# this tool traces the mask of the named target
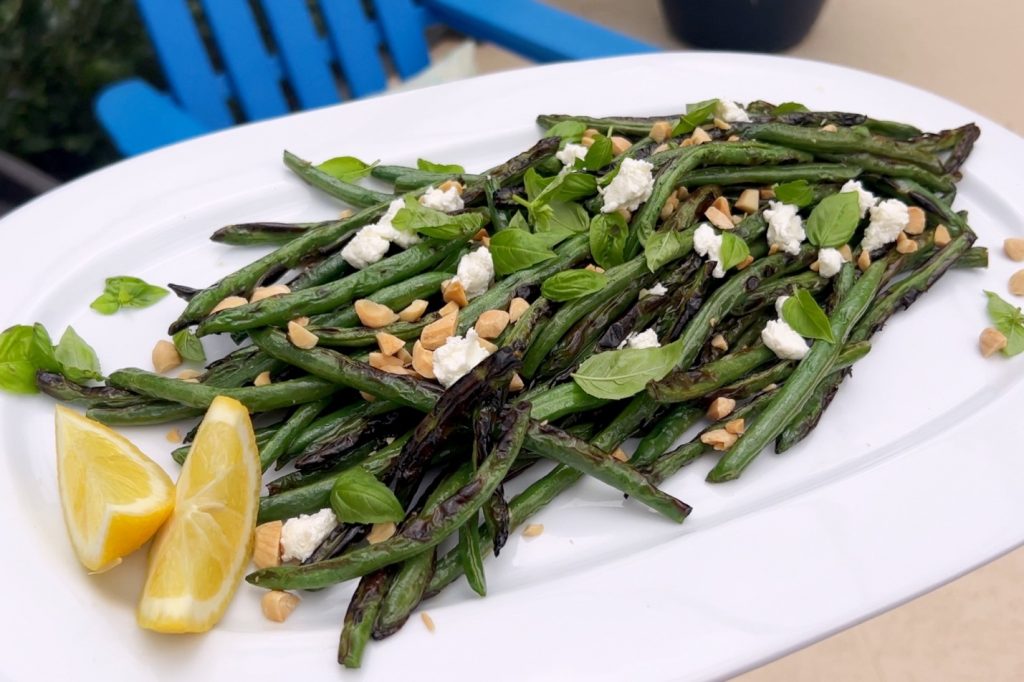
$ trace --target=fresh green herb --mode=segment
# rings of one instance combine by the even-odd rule
[[[610,138],[603,135],[597,134],[583,159],[576,162],[577,169],[582,169],[596,171],[610,164],[613,159],[613,146]]]
[[[774,190],[776,200],[782,203],[794,205],[803,208],[813,203],[814,197],[814,193],[810,184],[805,180],[801,179],[775,185]]]
[[[531,167],[524,173],[523,178],[524,185],[528,200],[528,204],[536,199],[537,197],[557,176],[546,177],[539,174],[535,169]]]
[[[684,338],[659,348],[635,349],[624,349],[596,354],[581,364],[577,372],[572,375],[576,384],[587,394],[602,399],[617,400],[627,398],[641,392],[648,382],[661,380],[674,368],[681,358],[684,348]]]
[[[800,103],[791,101],[789,102],[784,102],[776,106],[772,110],[772,115],[777,116],[789,113],[806,112],[810,110],[806,106]]]
[[[607,285],[608,279],[605,274],[583,269],[573,269],[557,273],[551,276],[544,281],[541,288],[541,294],[549,300],[560,302],[568,301],[592,294],[602,289]]]
[[[588,214],[583,206],[574,202],[554,202],[542,207],[546,210],[539,210],[535,215],[535,226],[538,232],[565,232],[568,237],[574,233],[586,232],[589,227],[589,221]]]
[[[857,192],[844,192],[826,197],[813,209],[808,219],[806,230],[808,241],[817,247],[838,247],[848,243],[858,225],[860,218],[859,200]]]
[[[202,344],[198,337],[192,332],[187,329],[183,329],[172,336],[172,340],[180,356],[186,361],[199,362],[205,362],[206,358],[204,349]]]
[[[52,343],[44,327],[38,323],[32,326],[18,325],[9,328],[0,335],[0,389],[15,393],[36,393],[37,389],[35,379],[37,370],[53,371],[60,368],[54,356]]]
[[[574,142],[581,139],[587,127],[584,123],[573,120],[567,120],[555,124],[545,132],[544,137],[552,137],[557,136],[570,141]]]
[[[721,266],[723,270],[729,270],[747,258],[750,254],[749,248],[745,241],[731,232],[722,232],[722,244],[719,257]]]
[[[442,164],[434,163],[421,158],[417,160],[417,167],[419,170],[438,173],[451,174],[464,174],[465,170],[463,166],[456,164]]]
[[[530,228],[527,220],[521,212],[516,211],[509,221],[508,226],[509,228],[523,230],[529,232]]]
[[[597,264],[606,269],[624,263],[624,254],[629,232],[628,224],[622,215],[618,213],[601,213],[593,217],[590,223],[590,245],[592,257]]]
[[[597,184],[595,176],[583,173],[568,173],[553,178],[547,185],[530,203],[536,205],[557,202],[570,202],[589,197],[596,193]]]
[[[104,292],[91,303],[90,307],[98,312],[108,315],[115,313],[122,307],[143,308],[153,305],[170,293],[164,288],[149,284],[137,277],[119,276],[106,279]]]
[[[352,156],[341,156],[332,158],[318,165],[318,169],[340,180],[347,182],[355,182],[362,178],[367,176],[376,165],[378,165],[379,161],[368,164],[357,158]]]
[[[548,246],[544,239],[527,231],[519,229],[509,229],[500,231],[491,237],[490,250],[496,273],[503,275],[512,273],[557,256]]]
[[[716,111],[718,103],[718,99],[713,99],[687,105],[687,113],[680,117],[672,132],[672,137],[690,133],[697,127],[711,120]]]
[[[782,304],[782,318],[795,331],[803,337],[823,340],[831,343],[835,342],[830,322],[827,316],[808,291],[804,289],[799,289]]]
[[[477,213],[466,213],[453,215],[423,206],[415,198],[407,197],[405,201],[405,208],[399,210],[392,221],[392,225],[397,229],[405,231],[415,231],[427,236],[440,239],[452,239],[464,234],[469,228],[478,228],[483,225],[484,217]]]
[[[1005,356],[1012,357],[1024,351],[1024,314],[1020,308],[1012,305],[991,291],[984,291],[988,298],[987,309],[990,318],[994,326],[1007,338],[1007,346],[1001,351]]]
[[[332,508],[340,520],[346,523],[371,523],[396,522],[404,518],[404,509],[392,491],[363,468],[356,466],[341,473],[337,478],[331,492],[330,499]]]
[[[98,359],[94,350],[69,325],[62,336],[54,351],[54,356],[64,374],[73,382],[82,383],[92,380],[99,380],[103,379]]]
[[[692,246],[692,242],[685,240],[680,233],[673,231],[656,232],[649,237],[644,248],[644,253],[648,269],[653,273],[666,264],[688,253]]]

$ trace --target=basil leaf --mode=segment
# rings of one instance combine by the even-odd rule
[[[830,323],[828,317],[806,289],[800,289],[785,301],[782,307],[782,318],[795,331],[803,337],[823,340],[831,343],[835,342]]]
[[[523,179],[528,201],[533,202],[550,183],[556,180],[558,176],[544,177],[539,174],[535,169],[531,167],[524,174]]]
[[[574,142],[581,139],[587,127],[583,122],[572,120],[566,120],[555,124],[545,132],[544,137],[550,137],[557,136]]]
[[[806,229],[808,241],[817,247],[839,247],[849,242],[859,224],[860,218],[859,200],[857,192],[844,192],[826,197],[813,209],[808,219]]]
[[[466,213],[453,215],[424,206],[413,198],[407,197],[405,201],[405,208],[400,209],[391,222],[396,229],[407,231],[416,231],[426,236],[441,239],[454,239],[460,237],[473,228],[479,229],[483,225],[484,217],[477,213]]]
[[[198,337],[187,329],[183,329],[172,336],[172,340],[179,354],[184,360],[196,362],[205,362],[206,358],[204,349],[202,344]]]
[[[557,256],[548,246],[542,238],[525,230],[515,229],[507,229],[496,233],[491,237],[490,250],[496,273],[503,275],[515,272]]]
[[[316,166],[320,170],[336,178],[345,182],[355,182],[369,174],[373,167],[377,165],[379,161],[368,164],[353,156],[342,156],[329,159]]]
[[[789,102],[784,102],[774,107],[771,112],[773,116],[777,116],[789,113],[806,112],[810,110],[806,106],[800,103],[791,101]]]
[[[595,216],[590,223],[590,244],[592,257],[597,264],[606,269],[623,263],[625,259],[624,254],[629,232],[628,224],[620,213],[602,213]]]
[[[56,360],[54,345],[48,332],[42,324],[36,323],[33,326],[33,334],[32,343],[29,349],[28,359],[32,363],[36,370],[53,371],[61,371],[60,363]]]
[[[750,254],[749,248],[745,241],[731,232],[722,232],[722,246],[720,252],[720,264],[723,270],[729,270],[747,258]]]
[[[77,383],[83,383],[90,380],[102,380],[102,376],[98,359],[94,350],[69,326],[65,331],[55,349],[54,354],[63,372],[68,378]]]
[[[718,103],[718,99],[713,99],[693,104],[687,105],[687,113],[680,117],[672,132],[672,137],[690,133],[697,127],[707,122],[712,119],[716,111]]]
[[[789,182],[775,185],[774,190],[776,200],[783,203],[795,205],[802,208],[807,206],[814,202],[814,194],[811,185],[805,180],[797,180]]]
[[[610,164],[613,159],[613,146],[610,138],[599,134],[594,136],[594,140],[582,161],[576,161],[580,168],[588,170],[596,171]]]
[[[145,308],[154,304],[166,296],[169,292],[164,288],[149,284],[137,277],[119,276],[105,279],[104,292],[91,303],[90,307],[100,313],[109,315],[114,313],[122,307]]]
[[[456,164],[442,164],[434,163],[421,158],[417,160],[417,167],[419,170],[438,173],[451,174],[464,174],[465,170],[463,166]]]
[[[664,265],[685,255],[692,250],[692,239],[685,239],[680,232],[673,231],[665,231],[652,234],[645,243],[644,254],[648,269],[653,273]]]
[[[608,279],[605,274],[583,269],[575,269],[557,273],[546,279],[542,284],[541,291],[542,296],[552,301],[561,302],[575,299],[598,292],[607,285]]]
[[[542,205],[537,208],[534,215],[536,229],[534,233],[536,237],[540,238],[547,247],[553,247],[576,233],[554,222],[553,216],[554,211],[550,206]]]
[[[0,335],[0,388],[13,393],[26,394],[34,393],[38,391],[35,380],[36,368],[30,358],[32,351],[35,336],[33,327],[25,325],[17,325],[9,328]]]
[[[595,177],[589,174],[573,172],[554,177],[547,185],[531,202],[534,206],[554,202],[569,202],[592,196],[597,190],[597,182]]]
[[[586,232],[589,227],[589,219],[588,214],[581,204],[570,202],[554,202],[542,207],[548,210],[538,211],[535,215],[535,225],[538,231],[566,231],[570,233],[577,233]]]
[[[991,291],[984,291],[988,298],[987,311],[994,325],[1007,339],[1007,345],[1001,352],[1010,358],[1024,351],[1024,315],[1020,308],[1012,305]]]
[[[683,348],[683,338],[660,348],[614,350],[596,354],[581,364],[577,372],[572,375],[575,382],[585,393],[594,397],[612,400],[624,399],[642,391],[648,382],[661,380],[677,365],[682,356]]]
[[[508,224],[508,228],[523,230],[529,232],[530,228],[528,222],[521,212],[516,211],[513,215]]]
[[[330,500],[332,508],[340,520],[345,523],[369,523],[396,522],[402,520],[405,515],[403,507],[391,490],[359,465],[345,471],[338,476],[331,491]]]

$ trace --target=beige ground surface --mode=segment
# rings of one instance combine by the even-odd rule
[[[743,682],[928,682],[1024,680],[1024,550],[1018,550],[948,585],[896,609],[738,678]],[[789,54],[851,66],[885,75],[931,90],[957,101],[1024,135],[1024,36],[1024,0],[977,0],[967,3],[956,0],[829,0],[810,36]],[[662,24],[658,0],[547,0],[550,3],[669,49],[685,49]],[[486,47],[477,55],[480,71],[495,71],[529,64],[525,60]]]

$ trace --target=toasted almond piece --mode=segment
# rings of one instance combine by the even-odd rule
[[[773,187],[767,187],[758,189],[760,199],[765,200],[774,199],[776,195]]]
[[[411,366],[413,358],[411,354],[407,349],[403,347],[396,353],[395,357],[402,361],[403,366],[407,367]]]
[[[442,294],[443,300],[447,303],[454,303],[460,308],[465,307],[469,302],[463,285],[458,279],[452,279],[447,282],[447,284],[442,286]]]
[[[773,255],[781,250],[781,247],[777,244],[772,243],[769,247],[768,252],[769,255]]]
[[[915,206],[909,206],[908,211],[909,221],[907,226],[904,228],[904,232],[909,235],[917,235],[922,234],[926,226],[926,214],[922,208]]]
[[[405,347],[405,341],[393,335],[386,332],[377,332],[375,335],[380,352],[387,356],[394,356]]]
[[[851,248],[849,244],[845,244],[837,249],[840,253],[844,261],[849,262],[852,260],[852,252]]]
[[[413,347],[412,358],[412,366],[415,371],[425,378],[432,379],[436,378],[433,371],[433,352],[424,348],[420,341],[416,341]]]
[[[734,226],[738,226],[743,220],[743,217],[742,217],[738,215],[731,215],[731,220]]]
[[[479,346],[488,351],[488,353],[492,354],[498,351],[498,347],[493,343],[483,338],[477,338],[477,342]]]
[[[239,296],[228,296],[221,300],[210,312],[211,315],[225,310],[248,304],[249,302],[246,298]]]
[[[428,301],[423,299],[416,299],[397,314],[400,320],[406,322],[414,322],[419,320],[426,311],[428,306]]]
[[[748,254],[745,258],[736,265],[736,270],[743,270],[755,261],[753,255]]]
[[[370,402],[375,402],[378,398],[374,395],[364,391],[360,391],[359,394],[365,401]]]
[[[732,215],[732,211],[728,199],[724,196],[719,196],[712,202],[711,206],[717,209],[724,214],[731,217]]]
[[[1001,350],[1007,346],[1007,338],[1002,332],[992,327],[988,327],[982,331],[979,341],[980,350],[984,357],[988,357]]]
[[[495,339],[503,332],[510,322],[510,316],[508,312],[500,310],[488,310],[481,314],[476,323],[475,328],[478,335],[485,339]]]
[[[729,136],[726,140],[728,142],[737,142],[741,140],[741,138],[737,135],[734,134]]]
[[[301,316],[294,319],[293,322],[298,325],[302,327],[308,327],[311,319],[307,316]]]
[[[517,322],[522,315],[527,311],[530,305],[526,299],[519,297],[515,297],[510,303],[509,308],[510,322],[513,323]]]
[[[618,214],[624,219],[626,223],[630,222],[632,218],[632,214],[629,210],[624,207],[621,207],[615,211]]]
[[[584,269],[592,272],[599,273],[604,273],[605,269],[593,263],[588,263]]]
[[[184,381],[194,380],[198,380],[203,374],[202,372],[194,369],[185,369],[178,373],[177,378]]]
[[[834,124],[831,123],[820,127],[820,130],[824,132],[838,132],[838,127]]]
[[[686,147],[693,146],[698,143],[691,137],[687,137],[680,142],[680,147]]]
[[[185,378],[180,380],[187,383],[192,383],[196,384],[200,383],[198,378]]]
[[[752,214],[757,212],[759,208],[760,197],[757,189],[750,188],[743,191],[735,203],[735,207],[737,210],[747,214]]]
[[[354,213],[353,209],[347,208],[339,212],[338,217],[342,220],[352,217]]]
[[[663,220],[669,218],[676,210],[679,204],[679,200],[674,193],[669,195],[662,207],[659,214],[659,218]]]
[[[436,629],[436,626],[433,620],[427,612],[421,612],[420,616],[423,623],[430,633],[434,633]]]
[[[630,458],[629,454],[624,451],[621,446],[611,453],[611,457],[621,462],[627,462]]]
[[[716,334],[712,339],[710,343],[712,347],[722,351],[727,351],[729,347],[728,342],[722,334]]]
[[[737,418],[726,423],[724,428],[728,432],[735,435],[740,435],[744,433],[746,429],[745,426],[745,418]]]
[[[810,264],[809,269],[814,272],[819,272],[820,268],[820,261],[816,260]]]
[[[457,325],[457,314],[451,314],[442,316],[442,317],[424,328],[420,337],[420,341],[424,349],[432,351],[444,345],[448,338],[455,334]],[[414,369],[415,367],[415,351],[414,353]]]
[[[402,360],[396,357],[385,355],[382,353],[377,351],[368,353],[368,364],[377,369],[386,369],[390,367],[402,368]]]
[[[653,151],[651,155],[667,151],[671,147],[666,143],[659,144]]]
[[[769,392],[778,389],[779,385],[775,383],[771,383],[764,387],[763,392]]]
[[[935,229],[933,239],[935,246],[941,248],[949,244],[951,240],[951,236],[948,229],[945,225],[940,224]]]
[[[414,372],[400,365],[386,365],[380,368],[381,371],[392,374],[402,376],[408,376],[414,374]]]
[[[710,405],[706,413],[707,418],[714,421],[721,420],[727,416],[735,409],[736,403],[734,399],[723,397],[717,397]]]
[[[253,384],[258,387],[270,385],[272,382],[271,375],[269,371],[262,372],[254,379]]]
[[[863,249],[857,259],[857,267],[862,271],[866,271],[871,264],[871,260],[870,253]]]
[[[272,590],[263,595],[261,602],[262,613],[270,620],[276,622],[284,622],[296,608],[300,602],[300,598],[296,595],[289,592],[278,590]]]
[[[509,392],[517,392],[521,391],[525,388],[525,384],[521,376],[517,373],[513,373],[512,379],[510,380],[509,387]]]
[[[295,346],[302,349],[311,349],[317,345],[319,340],[317,336],[304,327],[291,320],[287,326],[289,340]]]
[[[712,139],[706,130],[700,127],[698,127],[692,131],[690,139],[694,140],[694,144],[701,144],[711,142]]]
[[[176,428],[172,428],[166,432],[165,437],[166,440],[171,443],[177,443],[181,442],[181,436],[180,431]]]
[[[676,188],[675,193],[676,196],[681,202],[689,197],[689,191],[685,186],[681,186]]]
[[[397,314],[392,311],[388,306],[366,299],[359,299],[354,304],[354,308],[358,318],[363,325],[370,328],[380,328],[391,324],[395,322],[399,319]]]
[[[448,316],[457,313],[460,309],[457,303],[453,302],[448,302],[438,310],[438,314],[442,317]]]
[[[275,296],[287,294],[291,293],[291,289],[287,285],[281,284],[273,284],[273,285],[262,287],[257,287],[253,292],[249,301],[254,303],[261,300]]]
[[[536,537],[542,534],[544,530],[544,524],[532,523],[526,526],[523,531],[522,535],[527,538],[531,538]]]
[[[1008,238],[1004,240],[1004,252],[1012,261],[1024,261],[1024,238]],[[938,244],[938,228],[936,228],[936,244]],[[948,237],[948,228],[946,231]]]
[[[438,185],[438,189],[442,191],[447,191],[454,188],[456,190],[457,194],[462,195],[464,190],[464,187],[461,182],[456,180],[450,179],[445,181]]]
[[[154,368],[157,373],[163,373],[182,365],[182,359],[176,348],[172,342],[165,340],[159,340],[154,347],[151,354],[152,363]]]
[[[589,148],[593,145],[594,141],[594,137],[585,133],[582,137],[580,144],[585,147]]]
[[[918,250],[918,244],[914,239],[907,237],[905,233],[901,232],[897,238],[896,247],[896,252],[903,254],[907,254],[915,252]]]
[[[654,123],[651,127],[649,135],[656,143],[663,143],[672,136],[671,135],[674,126],[669,121],[661,120]]]
[[[628,150],[633,144],[626,138],[612,135],[610,139],[612,144],[612,151],[614,156],[619,156]]]
[[[1018,296],[1024,296],[1024,270],[1018,270],[1009,278],[1009,290],[1011,294]]]
[[[726,131],[731,129],[732,127],[729,123],[717,117],[713,117],[713,123],[714,127],[720,130]]]
[[[374,523],[366,537],[367,542],[371,545],[380,543],[395,535],[397,525],[393,522]]]
[[[257,568],[271,567],[280,565],[281,550],[280,545],[283,525],[283,521],[277,520],[257,525],[255,529],[254,539],[253,562]]]
[[[471,239],[473,241],[483,241],[489,239],[489,234],[485,228],[480,228],[477,233],[475,233]]]
[[[704,215],[712,225],[722,230],[733,230],[735,226],[729,216],[725,214],[715,207],[711,206],[705,211]]]
[[[733,445],[738,439],[737,435],[731,433],[723,429],[716,429],[700,434],[700,441],[711,446],[717,451],[724,451]]]

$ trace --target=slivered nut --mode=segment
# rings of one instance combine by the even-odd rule
[[[510,303],[509,308],[510,322],[513,323],[517,322],[522,315],[527,311],[530,305],[526,299],[519,297],[515,297]]]
[[[737,418],[726,423],[724,428],[727,432],[738,436],[744,433],[746,429],[744,418]]]
[[[282,284],[275,284],[264,287],[257,287],[253,292],[250,298],[250,302],[254,303],[261,300],[275,296],[292,293],[289,286]]]
[[[411,365],[413,359],[411,353],[403,347],[396,353],[395,357],[402,361],[403,366],[407,367]]]
[[[421,299],[416,299],[397,314],[399,320],[406,322],[414,322],[420,319],[426,311],[429,304],[427,300]]]
[[[354,304],[354,308],[358,318],[363,325],[370,328],[380,328],[393,323],[398,320],[398,315],[391,310],[388,306],[366,299],[359,299]]]
[[[350,208],[346,208],[339,212],[338,217],[342,220],[350,218],[354,215],[354,211]]]
[[[924,210],[916,206],[912,206],[908,208],[909,221],[907,225],[904,229],[904,232],[909,235],[918,235],[924,232],[926,224],[926,216]]]
[[[295,324],[303,327],[307,327],[310,322],[310,318],[306,316],[301,316],[294,319]]]
[[[605,269],[593,263],[589,263],[584,269],[592,272],[599,273],[604,273]]]
[[[913,239],[907,237],[905,233],[901,232],[897,238],[896,247],[896,252],[903,254],[915,253],[918,249],[918,243]]]
[[[498,346],[487,340],[483,338],[477,338],[477,342],[480,347],[488,351],[488,353],[492,354],[498,351]]]
[[[377,400],[377,398],[375,395],[368,393],[364,391],[360,391],[359,394],[365,401],[369,402],[373,402]]]
[[[666,143],[661,143],[652,151],[652,155],[660,153],[666,151],[671,147]]]
[[[475,233],[471,239],[472,241],[485,242],[489,242],[489,234],[485,228],[480,228],[477,233]]]
[[[1007,346],[1007,339],[1005,335],[998,330],[992,327],[988,327],[981,332],[979,342],[981,352],[984,357],[988,357],[1001,350]]]
[[[1009,278],[1009,290],[1013,295],[1020,296],[1024,296],[1024,270],[1018,270]]]
[[[871,264],[871,259],[870,254],[867,250],[862,250],[857,260],[857,267],[862,271],[866,271]]]
[[[166,440],[171,443],[177,443],[181,441],[181,436],[180,432],[177,428],[169,429],[165,435]]]
[[[612,145],[612,151],[614,156],[619,156],[628,150],[633,144],[626,138],[619,136],[613,136],[610,138]]]
[[[1024,261],[1024,238],[1008,238],[1004,240],[1004,251],[1009,258],[1014,261]],[[938,243],[937,234],[936,235],[936,243]],[[938,228],[936,228],[936,233],[938,232]]]
[[[662,220],[669,218],[676,210],[679,204],[679,200],[674,193],[669,195],[668,199],[665,202],[660,211],[659,216]]]
[[[228,296],[220,301],[210,312],[211,315],[225,310],[248,304],[248,300],[240,296]]]
[[[197,381],[199,377],[201,377],[203,373],[197,370],[193,369],[185,369],[180,372],[177,376],[178,380],[189,381]]]
[[[737,210],[747,214],[752,214],[757,212],[759,208],[759,204],[760,200],[759,191],[755,189],[745,189],[740,195],[734,205]]]
[[[514,372],[509,384],[509,392],[517,392],[521,391],[525,388],[525,384],[521,376],[517,373]]]
[[[271,376],[269,371],[263,371],[254,379],[253,384],[258,387],[270,385],[272,383]]]
[[[451,314],[442,316],[442,317],[424,328],[420,337],[420,341],[424,349],[432,351],[444,345],[448,338],[454,335],[457,327],[457,314]]]
[[[776,195],[774,188],[770,187],[767,187],[758,189],[759,196],[761,200],[765,200],[774,199]]]
[[[710,343],[712,347],[722,351],[727,351],[729,348],[728,342],[722,334],[716,334],[712,339]]]
[[[374,523],[366,538],[368,543],[372,545],[382,542],[395,535],[397,525],[393,522]]]
[[[317,336],[304,327],[298,324],[294,321],[290,321],[287,326],[287,334],[290,341],[295,347],[308,350],[313,348],[317,345],[319,340]]]
[[[591,147],[594,142],[595,136],[600,134],[600,132],[592,128],[587,128],[582,135],[581,144],[587,148]]]
[[[163,373],[182,365],[182,359],[176,348],[172,342],[165,340],[159,340],[154,347],[152,351],[152,363],[156,372]]]
[[[430,379],[436,378],[433,371],[433,352],[424,348],[419,340],[413,346],[412,358],[411,363],[414,370],[425,378]]]
[[[814,272],[819,272],[820,268],[820,260],[816,260],[810,264],[809,269]]]
[[[741,138],[737,135],[734,134],[729,136],[726,140],[728,142],[737,142],[741,140]]]
[[[713,124],[715,128],[725,131],[729,130],[733,127],[730,124],[717,117],[713,117]]]
[[[730,217],[711,205],[705,212],[704,215],[712,225],[722,230],[733,230],[735,226]]]
[[[422,612],[420,615],[422,622],[429,632],[434,633],[436,629],[436,626],[433,620],[427,612]]]
[[[457,313],[460,309],[457,303],[453,302],[447,302],[443,307],[438,310],[438,314],[442,317],[448,316]]]
[[[689,190],[685,187],[681,186],[676,189],[675,194],[677,198],[681,201],[687,199],[689,196]]]
[[[651,127],[649,135],[656,143],[663,143],[670,138],[674,126],[668,121],[661,120],[654,123]]]
[[[525,537],[528,538],[536,537],[542,534],[544,530],[543,524],[531,523],[526,526],[521,534]]]
[[[951,236],[946,225],[939,224],[935,229],[933,239],[935,246],[940,248],[949,244],[951,240]]]
[[[368,364],[376,369],[399,368],[403,367],[401,359],[396,357],[384,354],[380,352],[370,352],[368,355]]]
[[[753,255],[748,254],[745,258],[736,265],[736,270],[742,270],[749,266],[754,260]]]
[[[837,249],[845,262],[850,262],[852,259],[852,252],[851,248],[849,244],[845,244]]]
[[[716,421],[720,420],[726,417],[735,409],[736,403],[734,399],[723,397],[718,397],[712,402],[707,411],[706,416],[710,419]]]
[[[723,196],[719,196],[712,202],[711,206],[717,209],[724,214],[731,217],[732,213],[728,199]]]
[[[281,550],[280,545],[283,525],[282,521],[278,520],[256,525],[254,539],[253,562],[257,568],[262,568],[280,565]]]
[[[456,180],[449,179],[438,185],[438,189],[445,192],[449,190],[454,188],[457,194],[462,195],[464,190],[462,183]]]
[[[270,620],[276,622],[284,622],[296,608],[300,602],[300,598],[296,595],[288,592],[277,590],[267,591],[261,601],[261,606],[263,614]]]
[[[729,448],[738,440],[738,436],[723,429],[715,429],[699,435],[701,442],[712,447],[715,451],[723,451]]]
[[[820,127],[820,130],[826,132],[837,132],[838,130],[836,125],[831,123]]]
[[[733,215],[732,217],[731,215],[731,220],[734,226],[738,226],[742,221],[743,219],[742,217],[737,215]]]
[[[447,303],[454,303],[460,308],[465,307],[469,302],[463,285],[458,279],[453,279],[448,281],[446,285],[443,285],[442,290],[443,300]]]
[[[619,461],[623,462],[627,462],[631,457],[620,447],[611,453],[611,457]]]
[[[696,127],[693,131],[689,139],[694,140],[693,144],[701,144],[713,141],[708,133],[702,127]]]
[[[778,243],[774,243],[769,246],[768,255],[773,255],[781,250],[781,248]]]
[[[478,335],[485,339],[495,339],[503,332],[510,322],[510,314],[501,310],[488,310],[481,314],[475,325],[475,329]]]
[[[391,334],[384,332],[379,332],[375,334],[379,350],[386,356],[395,356],[400,350],[404,349],[405,341]]]

